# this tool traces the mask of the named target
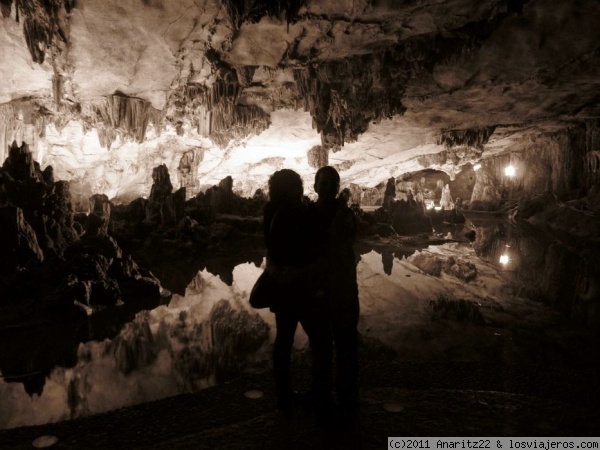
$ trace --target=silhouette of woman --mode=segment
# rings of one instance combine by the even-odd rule
[[[331,376],[331,336],[325,306],[317,294],[320,284],[310,264],[316,261],[318,254],[312,234],[306,206],[302,204],[303,186],[300,176],[290,169],[283,169],[274,173],[269,180],[269,193],[270,201],[265,205],[263,226],[267,253],[267,268],[284,287],[284,293],[276,304],[271,306],[271,311],[275,313],[277,331],[274,346],[273,361],[278,408],[283,411],[288,411],[297,405],[297,398],[291,386],[291,353],[297,324],[301,324],[309,339],[313,358],[313,384],[312,389],[317,395],[326,396],[330,390]]]

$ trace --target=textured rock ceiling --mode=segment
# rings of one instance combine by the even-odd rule
[[[245,190],[264,184],[269,173],[282,166],[295,168],[308,178],[314,171],[307,160],[307,152],[317,144],[342,171],[343,179],[373,186],[388,177],[433,166],[455,174],[463,163],[509,148],[540,133],[562,128],[572,122],[600,117],[600,3],[595,0],[337,0],[0,0],[0,141],[28,140],[43,164],[52,164],[59,178],[71,179],[82,189],[124,198],[149,193],[151,167],[166,162],[173,179],[182,154],[200,146],[205,156],[199,171],[201,184],[212,184],[230,173]],[[437,153],[456,145],[465,147],[463,160],[425,166],[419,156]]]

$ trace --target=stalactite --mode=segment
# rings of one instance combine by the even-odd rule
[[[586,164],[586,168],[590,178],[593,184],[600,184],[600,151],[596,150],[597,151],[591,151],[587,153]]]
[[[217,145],[223,148],[227,147],[232,140],[239,140],[253,134],[257,134],[265,130],[270,125],[270,116],[259,108],[255,106],[238,105],[238,98],[242,88],[238,78],[248,78],[243,82],[249,82],[254,71],[251,67],[243,71],[243,74],[221,64],[216,60],[212,62],[214,69],[215,80],[210,87],[195,83],[191,83],[175,91],[169,102],[175,107],[175,111],[171,110],[167,119],[173,123],[190,121],[200,135],[210,138]]]
[[[148,118],[148,123],[153,124],[157,135],[161,134],[164,129],[164,119],[165,115],[164,111],[157,109],[150,105],[147,110]]]
[[[285,19],[288,24],[294,23],[302,6],[306,4],[306,0],[226,0],[226,4],[232,24],[234,29],[238,29],[245,20],[255,23],[259,22],[263,17],[268,16],[275,17],[281,20]]]
[[[237,141],[245,138],[251,135],[259,134],[270,126],[270,115],[266,113],[256,106],[249,106],[235,105],[231,102],[227,102],[216,108],[211,115],[212,118],[210,138],[219,146],[223,148],[227,147],[231,141]]]
[[[591,186],[591,180],[586,170],[586,162],[588,150],[587,145],[587,127],[584,122],[583,124],[575,124],[562,131],[547,134],[546,136],[557,144],[556,150],[549,154],[548,163],[552,169],[553,191],[558,194],[561,198],[576,198],[584,190],[588,190]],[[548,150],[542,149],[543,152]]]
[[[112,145],[116,140],[118,136],[117,132],[113,128],[99,127],[97,130],[98,135],[100,144],[103,148],[110,150]]]
[[[588,120],[586,123],[586,159],[585,170],[589,183],[590,187],[596,185],[596,186],[600,185],[600,120]]]
[[[236,68],[237,78],[240,86],[245,87],[249,86],[251,84],[255,70],[256,70],[256,66],[242,66]]]
[[[437,140],[437,145],[443,145],[448,148],[456,146],[472,146],[480,149],[488,142],[496,127],[494,126],[489,126],[485,127],[462,130],[444,130],[441,135]]]
[[[0,105],[0,164],[8,156],[7,150],[14,140],[19,143],[26,142],[35,151],[38,137],[43,137],[45,134],[45,127],[47,120],[45,113],[49,113],[41,106],[32,101],[21,101],[17,100],[12,102]]]
[[[285,19],[288,24],[295,22],[301,7],[306,4],[306,0],[255,0],[253,5],[248,15],[247,20],[257,23],[265,16],[275,17],[281,20]]]
[[[53,43],[55,35],[66,42],[65,34],[60,31],[58,16],[60,10],[63,6],[63,0],[16,0],[16,17],[18,22],[21,15],[23,18],[23,30],[28,48],[34,62],[41,64],[44,62],[47,50]],[[3,0],[2,11],[4,15],[6,10],[10,14],[10,6],[6,0]],[[67,0],[64,8],[71,7],[72,0]]]
[[[76,7],[77,0],[63,0],[63,2],[65,9],[68,12],[66,13],[70,13],[72,9]]]
[[[56,109],[59,111],[62,98],[63,86],[64,81],[62,75],[61,75],[55,71],[55,72],[52,78],[52,87],[54,100]]]
[[[212,127],[211,123],[212,117],[212,113],[203,105],[198,107],[196,112],[197,130],[200,135],[209,137],[211,132]]]
[[[431,74],[436,64],[448,62],[473,53],[507,17],[519,13],[526,0],[504,0],[495,3],[479,22],[472,22],[450,33],[428,34],[407,39],[390,51],[352,57],[342,60],[317,63],[294,71],[296,84],[303,98],[305,110],[311,113],[314,125],[321,134],[323,145],[335,151],[346,142],[351,142],[367,129],[369,122],[375,122],[405,112],[402,99],[409,80],[423,74]],[[458,142],[473,142],[466,145],[484,145],[494,129],[487,127],[480,130],[480,135],[473,137],[469,132],[460,137],[461,131],[450,130],[442,142],[454,145]],[[288,56],[291,60],[303,58],[307,55],[295,54],[293,49]]]
[[[130,97],[120,94],[116,94],[105,98],[101,103],[92,105],[88,120],[90,121],[92,126],[97,126],[102,147],[109,148],[118,135],[127,138],[133,139],[140,143],[144,140],[148,123],[151,122],[157,127],[159,131],[162,129],[162,112],[157,110],[151,106],[150,102],[139,98]]]
[[[0,0],[0,11],[2,15],[3,18],[7,18],[10,17],[12,6],[13,0]]]
[[[4,161],[8,155],[8,150],[10,135],[11,134],[10,130],[14,129],[14,113],[13,109],[10,104],[6,105],[0,105],[0,163],[4,162]]]
[[[368,128],[369,121],[377,122],[385,118],[404,113],[405,109],[401,101],[411,73],[411,59],[402,57],[407,52],[401,51],[390,51],[369,55],[364,55],[321,64],[315,67],[311,66],[294,71],[295,82],[301,95],[305,100],[305,109],[311,113],[318,132],[321,133],[323,146],[337,150],[347,142],[352,142]]]

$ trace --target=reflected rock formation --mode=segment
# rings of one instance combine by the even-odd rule
[[[169,304],[139,313],[112,338],[79,344],[76,363],[70,367],[56,367],[46,376],[44,389],[28,396],[19,384],[0,381],[0,396],[7,400],[0,405],[0,429],[78,417],[213,386],[249,371],[269,371],[274,329],[274,316],[267,310],[252,310],[248,302],[248,294],[263,269],[251,264],[241,264],[234,269],[231,286],[207,271],[199,272],[186,289],[185,296],[175,294]],[[540,303],[521,296],[511,274],[495,263],[479,258],[469,243],[449,243],[426,248],[410,257],[385,257],[392,262],[383,266],[380,254],[373,251],[364,253],[357,267],[361,312],[359,327],[362,350],[410,361],[421,360],[445,361],[450,360],[499,362],[531,362],[537,355],[535,346],[530,352],[519,353],[497,338],[494,332],[509,333],[526,320],[528,329],[544,334],[563,318]],[[298,329],[294,346],[301,356],[309,348],[306,336]],[[439,271],[422,271],[423,261],[434,262]]]
[[[248,305],[247,294],[261,270],[251,265],[245,265],[236,269],[237,281],[233,287],[225,285],[217,276],[201,271],[192,282],[185,298],[175,295],[169,305],[138,313],[133,321],[126,324],[114,338],[80,344],[75,367],[57,367],[46,377],[44,390],[27,400],[17,393],[19,385],[0,382],[0,396],[7,400],[0,408],[1,428],[79,417],[137,403],[149,401],[180,393],[193,391],[224,382],[254,367],[264,370],[270,356],[269,343],[270,325]]]
[[[477,236],[473,244],[478,254],[490,262],[497,264],[503,254],[509,258],[504,270],[510,273],[519,284],[520,294],[554,307],[578,322],[590,325],[597,324],[600,320],[598,301],[600,297],[600,248],[595,230],[598,225],[599,217],[586,215],[584,210],[578,210],[563,204],[559,206],[553,196],[538,198],[528,206],[524,206],[518,217],[525,220],[519,221],[518,225],[508,222],[500,222],[490,223],[486,220],[473,220]],[[562,223],[556,220],[557,213],[561,216],[571,216],[569,220]],[[575,224],[576,230],[565,227],[566,223]],[[552,219],[541,222],[540,218],[554,215]]]

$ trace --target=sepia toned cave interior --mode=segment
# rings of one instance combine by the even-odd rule
[[[360,337],[361,448],[384,448],[388,436],[594,436],[598,435],[600,279],[600,3],[591,0],[0,0],[0,447],[23,448],[40,435],[53,435],[65,447],[279,448],[295,435],[297,448],[327,448],[305,416],[280,425],[270,390],[274,314],[250,307],[247,296],[266,265],[262,218],[270,175],[285,167],[301,175],[307,203],[315,200],[314,179],[319,167],[334,166],[359,226],[355,250],[361,312],[358,329]],[[306,381],[310,351],[305,333],[297,329],[293,358],[299,385]]]

